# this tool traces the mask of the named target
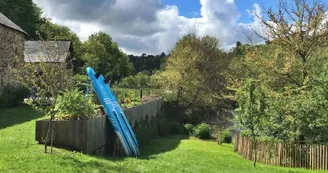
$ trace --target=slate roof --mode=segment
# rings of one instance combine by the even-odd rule
[[[16,30],[21,32],[25,34],[27,34],[26,32],[14,23],[4,15],[0,12],[0,24],[1,24],[8,27]]]
[[[67,58],[70,52],[71,41],[25,41],[24,48],[24,61],[27,62],[50,62],[57,63],[64,62]]]

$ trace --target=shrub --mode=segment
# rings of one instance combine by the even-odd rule
[[[97,106],[96,105],[89,96],[87,99],[84,94],[80,91],[77,89],[73,89],[75,90],[65,92],[61,95],[58,96],[57,101],[55,108],[56,111],[58,111],[56,118],[56,119],[65,120],[73,120],[88,119],[92,118],[98,114],[95,110]]]
[[[184,126],[187,131],[189,134],[189,135],[193,135],[194,134],[195,126],[191,124],[185,124]]]
[[[194,136],[201,139],[209,139],[211,137],[211,133],[210,126],[208,124],[204,123],[200,124],[196,127],[194,132]]]
[[[86,75],[82,75],[78,74],[73,77],[74,81],[74,86],[78,88],[80,89],[78,90],[85,91],[86,89],[86,85],[89,84],[91,84],[88,76]],[[90,85],[89,86],[89,91],[93,90],[92,89],[92,86]]]
[[[166,91],[165,93],[164,91],[161,95],[165,102],[175,102],[177,99],[177,94],[171,91]]]
[[[169,123],[169,133],[172,134],[186,134],[186,130],[184,126],[185,125],[183,125],[179,123],[178,123],[173,122]]]
[[[18,106],[23,103],[24,99],[25,98],[29,96],[29,89],[21,85],[16,86],[10,85],[8,85],[3,88],[2,93],[0,97],[0,107],[7,108],[14,107]]]
[[[218,144],[222,145],[220,144],[224,143],[232,143],[232,133],[228,130],[222,130],[224,131],[220,131],[217,136],[217,140]]]

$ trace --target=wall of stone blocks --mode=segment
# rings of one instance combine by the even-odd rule
[[[10,83],[10,73],[9,66],[12,65],[14,58],[23,58],[24,54],[24,43],[25,39],[24,38],[24,34],[20,32],[0,24],[0,94],[3,87],[9,83]]]

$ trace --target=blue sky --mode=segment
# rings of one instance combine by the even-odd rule
[[[235,3],[241,15],[240,20],[239,18],[238,22],[245,23],[252,21],[252,17],[248,14],[247,10],[252,10],[253,8],[253,4],[255,3],[259,4],[262,9],[264,8],[267,9],[271,7],[275,10],[279,2],[279,0],[234,0]],[[189,18],[194,17],[199,17],[199,13],[200,11],[201,5],[199,0],[161,0],[163,4],[170,5],[176,5],[179,9],[180,16],[181,15]],[[328,0],[322,0],[322,2],[327,2],[328,4]],[[308,0],[309,3],[313,0]]]
[[[248,10],[252,10],[253,8],[253,4],[256,3],[260,5],[262,9],[262,5],[266,8],[267,8],[271,7],[276,8],[277,4],[278,4],[279,0],[234,0],[237,7],[237,8],[241,14],[241,17],[238,22],[246,23],[252,20],[247,11]],[[189,18],[194,17],[199,17],[199,16],[201,5],[199,0],[162,0],[162,3],[168,5],[176,5],[179,9],[180,16],[181,15]]]

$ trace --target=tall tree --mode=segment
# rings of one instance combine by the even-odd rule
[[[159,55],[147,55],[144,53],[140,56],[129,55],[129,57],[135,68],[135,74],[146,70],[151,72],[155,70],[159,70],[161,67],[161,65],[164,61],[166,57],[165,53],[164,52]]]
[[[88,39],[83,45],[84,52],[82,56],[86,63],[85,66],[90,66],[94,68],[98,72],[102,73],[106,80],[117,81],[126,76],[130,75],[133,70],[133,65],[130,61],[127,55],[121,51],[118,47],[117,43],[115,43],[109,35],[103,32],[99,32],[91,35]]]
[[[250,132],[251,139],[252,139],[255,145],[252,146],[255,151],[255,156],[253,165],[256,166],[257,158],[257,146],[256,148],[257,141],[257,137],[261,136],[261,132],[263,129],[263,125],[265,120],[265,116],[267,108],[267,104],[265,98],[265,90],[259,81],[251,79],[247,79],[243,87],[238,90],[237,94],[237,98],[239,106],[236,110],[236,118],[239,120],[240,124]]]
[[[290,76],[290,79],[302,85],[304,81],[309,74],[309,61],[311,58],[315,58],[315,54],[321,49],[327,47],[328,43],[328,34],[327,5],[318,0],[314,0],[311,4],[306,0],[293,0],[293,3],[289,3],[290,1],[281,0],[276,13],[271,7],[266,13],[269,20],[267,20],[262,16],[262,22],[266,28],[265,34],[260,34],[265,40],[280,47],[283,51],[289,53],[289,55],[285,57],[289,61],[298,61],[300,65],[299,73],[299,77],[291,77],[290,72],[280,72],[281,75]]]
[[[37,7],[37,5],[33,3],[33,0],[0,0],[0,12],[2,13],[28,33],[30,39],[36,39],[38,38],[36,33],[37,29],[38,26],[44,22],[44,20],[41,16],[42,12],[41,8]]]
[[[188,34],[178,41],[175,48],[173,50],[167,60],[165,69],[162,75],[157,75],[164,78],[160,81],[165,81],[164,86],[169,90],[177,92],[177,102],[183,107],[192,111],[198,109],[204,109],[204,108],[217,105],[222,95],[225,91],[225,78],[221,73],[228,67],[229,61],[228,55],[219,49],[219,42],[217,38],[209,36],[205,36],[199,37],[194,34]]]

